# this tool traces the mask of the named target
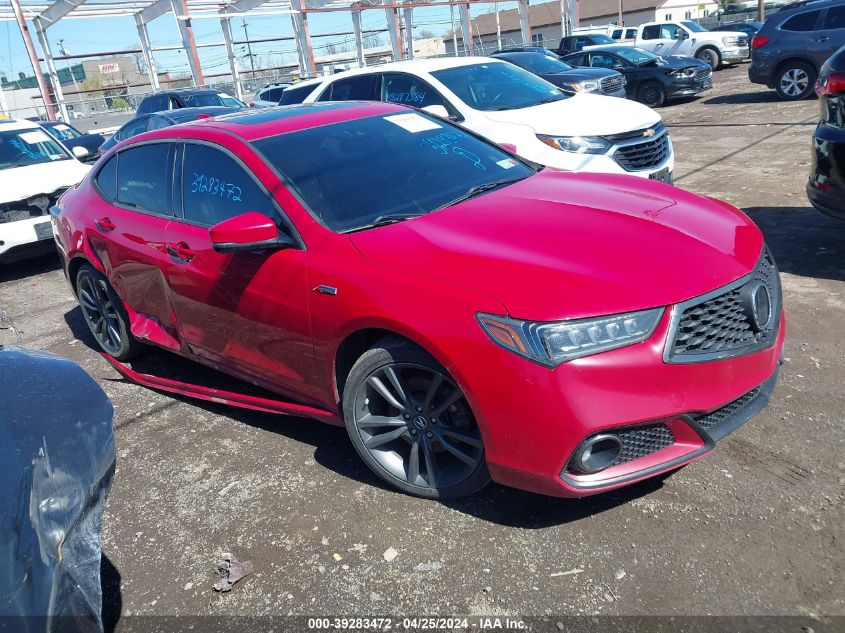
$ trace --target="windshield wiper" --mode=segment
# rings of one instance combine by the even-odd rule
[[[410,213],[406,214],[384,214],[376,217],[371,223],[343,231],[343,233],[351,233],[377,227],[398,223],[403,221],[421,216],[421,213]]]
[[[483,193],[499,187],[517,182],[525,178],[517,178],[515,179],[506,179],[482,184],[471,187],[466,193],[435,209],[435,211],[455,205],[465,201]]]

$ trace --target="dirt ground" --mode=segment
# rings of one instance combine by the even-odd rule
[[[114,403],[118,467],[105,518],[103,540],[107,620],[141,614],[332,614],[489,614],[525,616],[595,614],[740,614],[845,615],[845,538],[843,504],[845,477],[845,225],[811,209],[804,194],[811,135],[817,118],[818,102],[781,103],[772,92],[748,83],[745,65],[716,73],[715,88],[696,100],[661,108],[677,149],[676,185],[724,199],[745,210],[761,226],[781,269],[788,317],[787,359],[770,407],[719,444],[714,453],[667,478],[584,500],[552,499],[494,485],[467,501],[440,503],[415,499],[384,488],[357,458],[342,429],[171,397],[124,382],[97,353],[54,256],[0,269],[0,302],[18,331],[0,330],[0,342],[48,350],[77,361],[101,384]],[[254,562],[255,572],[228,594],[213,594],[214,565],[224,551]],[[156,352],[147,363],[173,364],[173,357]],[[390,563],[382,555],[391,547],[399,553]]]

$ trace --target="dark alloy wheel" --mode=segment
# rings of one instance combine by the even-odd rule
[[[645,84],[640,88],[638,101],[652,108],[662,106],[666,98],[665,91],[659,83],[651,81]]]
[[[122,304],[106,278],[86,263],[80,269],[77,275],[76,291],[79,303],[86,322],[98,345],[108,354],[119,360],[126,360],[138,354],[144,347],[130,334],[128,317]]]
[[[389,341],[369,350],[354,365],[344,390],[344,415],[348,432],[357,451],[372,470],[387,482],[408,493],[429,498],[455,498],[474,493],[489,482],[480,431],[464,394],[442,366],[421,349],[403,342]]]

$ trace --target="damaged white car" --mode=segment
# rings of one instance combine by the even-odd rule
[[[0,120],[0,264],[8,263],[46,252],[54,247],[51,223],[49,213],[58,198],[66,189],[79,183],[91,168],[83,164],[65,147],[49,135],[36,123],[19,120]]]

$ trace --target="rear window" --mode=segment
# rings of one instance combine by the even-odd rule
[[[168,109],[168,97],[165,95],[152,95],[143,99],[137,111],[137,114],[142,114],[146,113],[163,111]]]
[[[376,116],[317,127],[258,140],[253,144],[283,176],[285,180],[316,217],[332,230],[340,232],[369,228],[379,216],[398,214],[424,215],[438,210],[476,186],[500,182],[507,183],[528,177],[534,170],[496,146],[479,139],[459,128],[419,112],[410,111],[396,114]]]
[[[305,99],[317,86],[314,84],[304,86],[287,88],[283,92],[278,105],[289,105],[302,103]]]
[[[96,177],[96,183],[104,195],[111,200],[115,199],[117,194],[117,156],[112,156],[100,170]]]
[[[795,15],[790,18],[781,26],[781,30],[802,32],[813,30],[818,20],[820,14],[820,10],[813,10]]]
[[[845,4],[837,7],[831,7],[828,11],[824,21],[823,28],[828,29],[840,29],[845,28]]]

